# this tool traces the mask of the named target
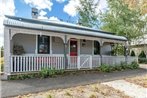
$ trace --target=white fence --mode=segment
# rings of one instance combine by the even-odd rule
[[[103,58],[102,61],[103,64],[114,65],[120,64],[120,62],[125,62],[125,56],[109,56],[103,55],[102,58]]]
[[[11,72],[24,72],[35,71],[39,71],[43,68],[54,68],[58,70],[61,69],[65,69],[65,59],[63,55],[32,55],[34,56],[29,55],[19,56],[14,55],[12,56],[11,57]],[[99,67],[101,64],[101,57],[99,55],[95,56],[89,55],[83,55],[79,56],[68,56],[68,64],[67,69],[86,69],[84,68],[91,69],[97,67]],[[102,62],[103,64],[107,64],[111,65],[120,64],[120,62],[125,62],[125,57],[123,56],[102,56]],[[135,57],[128,57],[127,59],[128,63],[131,63],[133,61],[137,61],[137,58]]]

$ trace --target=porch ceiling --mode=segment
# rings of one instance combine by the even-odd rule
[[[19,17],[10,16],[6,16],[6,19],[4,21],[4,25],[7,26],[18,27],[30,29],[41,30],[51,31],[58,32],[66,34],[81,35],[95,37],[110,39],[118,40],[123,41],[127,41],[127,38],[122,36],[113,35],[112,33],[101,31],[94,29],[86,27],[76,25],[68,23],[61,22],[49,21],[44,21],[32,19],[21,18]]]

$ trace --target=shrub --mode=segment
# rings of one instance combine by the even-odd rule
[[[1,66],[0,64],[1,70],[2,73],[4,69],[4,58],[2,57],[0,57],[0,62]]]
[[[135,56],[135,52],[132,50],[130,55],[133,56]]]
[[[134,62],[131,63],[131,66],[134,68],[132,69],[136,69],[140,66],[139,65],[138,63],[134,61]]]
[[[2,63],[0,66],[1,68],[1,72],[5,71],[4,70],[4,65]]]
[[[105,72],[110,72],[111,70],[111,66],[110,66],[106,64],[102,64],[100,67],[100,71]]]
[[[145,51],[141,51],[140,55],[139,53],[139,58],[146,58],[146,56],[144,52]]]
[[[40,77],[38,73],[32,73],[30,74],[24,74],[12,75],[9,77],[9,80],[22,80],[27,79]]]
[[[48,76],[52,77],[56,75],[57,71],[57,70],[54,69],[56,68],[49,68],[48,72]]]
[[[127,69],[137,69],[139,66],[137,62],[132,62],[131,64],[127,64],[124,62],[120,62],[122,63],[117,65],[111,66],[106,64],[102,64],[99,68],[99,71],[106,72],[119,71],[121,71]]]
[[[47,78],[49,74],[49,69],[45,68],[42,68],[40,72],[41,77],[43,78]]]
[[[125,70],[126,68],[127,70],[127,66],[126,62],[121,62],[120,65],[121,69]]]
[[[113,67],[113,71],[121,71],[122,69],[120,65],[116,65]]]
[[[41,77],[43,78],[47,78],[48,76],[52,77],[59,74],[63,74],[64,72],[64,70],[57,70],[54,68],[42,68],[40,72]]]
[[[147,58],[138,58],[138,62],[141,63],[147,64]]]

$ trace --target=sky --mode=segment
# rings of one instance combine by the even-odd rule
[[[32,18],[31,15],[31,11],[32,7],[37,8],[39,12],[38,20],[39,19],[49,20],[56,21],[66,21],[70,20],[70,22],[74,22],[75,23],[78,19],[78,13],[76,9],[77,6],[80,7],[80,3],[79,0],[0,0],[0,47],[3,46],[4,42],[4,38],[3,35],[4,35],[3,31],[4,31],[3,21],[5,17],[5,15],[9,15],[14,16],[26,18]],[[100,0],[99,6],[97,8],[97,14],[101,9],[101,11],[105,9],[107,7],[107,3],[106,0]],[[98,0],[94,0],[96,1]]]

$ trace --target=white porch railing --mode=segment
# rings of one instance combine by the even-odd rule
[[[102,58],[102,64],[114,65],[119,64],[122,62],[125,62],[125,56],[109,56],[103,55]]]
[[[127,63],[129,64],[133,62],[134,61],[138,62],[138,57],[136,56],[128,56],[127,59]]]
[[[64,60],[64,56],[60,56],[44,55],[45,56],[39,55],[36,55],[32,56],[11,56],[11,72],[21,72],[36,71],[40,71],[42,67],[43,68],[51,68],[60,69],[64,69],[65,65]]]
[[[40,71],[42,67],[43,68],[54,68],[58,70],[61,69],[65,69],[65,60],[63,55],[26,55],[20,56],[12,55],[11,58],[11,68],[10,66],[11,72],[23,72],[36,71]],[[81,69],[85,68],[90,69],[97,67],[99,67],[101,64],[101,59],[99,55],[91,56],[93,55],[83,55],[79,56],[68,56],[68,64],[67,69]],[[125,62],[125,57],[123,56],[104,56],[103,54],[102,58],[102,62],[103,64],[114,65],[122,63],[120,62]],[[134,61],[137,61],[137,57],[128,57],[127,60],[128,63],[130,63]]]

